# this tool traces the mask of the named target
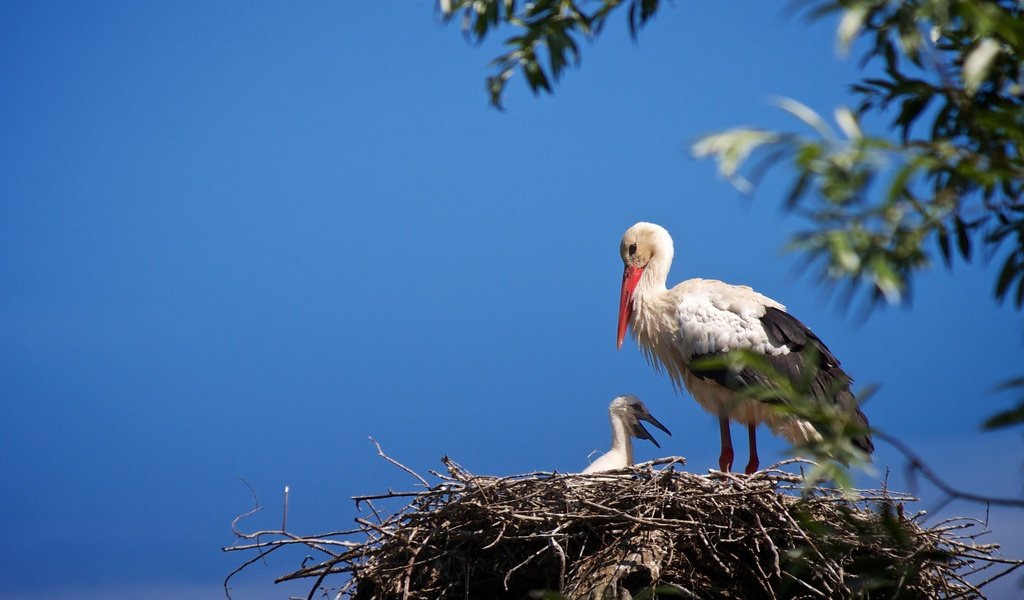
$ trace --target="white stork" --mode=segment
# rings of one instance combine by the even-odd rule
[[[809,346],[817,351],[818,363],[812,390],[817,401],[830,402],[855,412],[856,422],[867,430],[867,421],[849,390],[852,381],[822,341],[800,321],[787,313],[783,305],[744,286],[730,285],[717,280],[689,279],[668,290],[665,286],[674,251],[672,239],[663,227],[642,221],[626,230],[619,249],[624,265],[616,346],[621,349],[627,326],[648,362],[658,371],[665,370],[677,391],[684,386],[705,410],[719,417],[721,441],[720,470],[729,471],[734,461],[729,419],[748,425],[749,461],[744,472],[753,474],[759,465],[756,447],[756,424],[765,422],[772,431],[797,445],[821,438],[810,423],[773,409],[768,403],[742,395],[742,390],[752,385],[770,385],[770,380],[749,366],[738,373],[723,369],[693,371],[690,364],[699,358],[719,356],[741,348],[764,355],[774,369],[796,380],[804,366],[801,350]],[[851,441],[868,455],[874,450],[870,435],[866,433]]]
[[[640,399],[632,395],[625,395],[614,398],[609,407],[612,435],[611,449],[588,466],[583,472],[585,474],[620,469],[633,464],[633,454],[632,437],[650,440],[656,447],[661,447],[639,420],[645,420],[670,435],[670,431],[653,417]]]

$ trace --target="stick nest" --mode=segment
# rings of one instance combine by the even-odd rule
[[[974,519],[958,518],[923,527],[923,512],[908,516],[903,506],[916,499],[886,490],[853,492],[805,485],[801,475],[773,468],[749,476],[729,473],[693,474],[676,469],[683,459],[663,459],[605,475],[538,473],[509,477],[474,476],[446,458],[447,475],[431,472],[440,482],[421,491],[355,497],[371,518],[357,518],[358,529],[305,538],[282,532],[259,532],[256,543],[227,548],[265,552],[296,543],[310,547],[326,558],[277,579],[315,578],[309,598],[319,590],[328,596],[366,600],[559,598],[537,592],[548,590],[572,599],[626,599],[641,596],[700,598],[816,598],[881,597],[977,598],[985,584],[1020,567],[1022,562],[999,557],[996,545],[977,542],[985,526]],[[409,503],[389,516],[373,504],[397,499]],[[341,573],[339,587],[325,588],[326,577]]]

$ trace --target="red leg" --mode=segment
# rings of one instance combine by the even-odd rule
[[[721,453],[719,459],[720,470],[724,472],[730,472],[734,456],[729,425],[729,420],[727,416],[719,416],[720,423]]]
[[[751,474],[757,471],[759,466],[759,460],[756,447],[756,424],[749,424],[748,427],[749,455],[749,461],[745,469],[745,474]]]

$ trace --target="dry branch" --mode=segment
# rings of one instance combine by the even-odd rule
[[[801,476],[775,467],[750,476],[722,473],[698,475],[676,470],[682,459],[664,459],[617,472],[592,475],[541,473],[499,478],[474,475],[445,458],[448,474],[431,473],[439,482],[420,491],[358,496],[357,505],[374,500],[409,502],[388,516],[370,505],[377,522],[359,518],[357,530],[304,537],[282,531],[243,535],[252,542],[224,549],[264,553],[286,545],[301,544],[320,553],[320,563],[306,564],[276,581],[315,578],[309,599],[333,576],[331,597],[359,600],[522,599],[539,590],[553,590],[575,600],[627,598],[651,586],[670,586],[683,598],[820,598],[879,597],[982,598],[982,586],[1019,568],[1023,562],[998,556],[998,545],[978,542],[985,531],[982,522],[961,517],[924,528],[921,513],[908,517],[905,506],[917,499],[885,489],[854,492],[805,485]]]

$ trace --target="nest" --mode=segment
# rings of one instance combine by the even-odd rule
[[[806,486],[800,474],[772,468],[749,476],[729,473],[693,474],[676,469],[683,459],[663,459],[613,473],[592,475],[540,473],[501,478],[474,476],[445,458],[448,474],[432,473],[440,482],[421,491],[355,497],[371,518],[357,518],[358,529],[307,538],[277,531],[243,536],[278,534],[277,538],[229,548],[268,551],[298,543],[318,551],[324,558],[277,579],[315,578],[308,598],[320,591],[328,597],[368,600],[569,598],[575,600],[629,599],[637,595],[694,598],[817,598],[880,597],[978,598],[984,585],[1020,567],[1022,562],[999,557],[996,545],[977,542],[985,525],[973,519],[955,518],[925,528],[922,514],[908,515],[903,507],[916,499],[886,490],[845,492],[831,488]],[[388,500],[408,503],[389,516],[373,504]],[[328,588],[327,576],[340,580]]]

